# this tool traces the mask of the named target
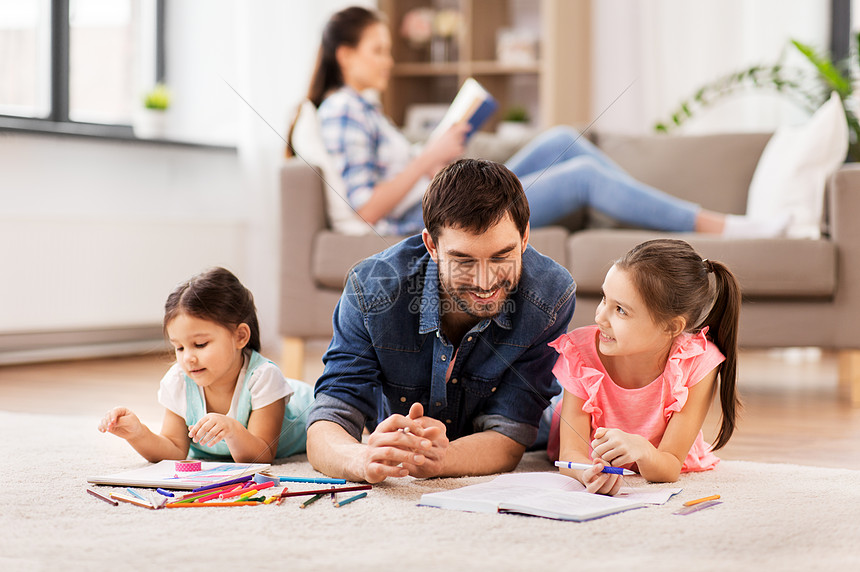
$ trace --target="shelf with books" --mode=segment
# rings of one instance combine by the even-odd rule
[[[403,126],[410,107],[449,104],[467,77],[474,77],[489,90],[499,103],[499,111],[503,112],[512,107],[527,107],[537,129],[561,122],[574,124],[589,119],[588,83],[590,0],[378,0],[379,9],[386,15],[392,34],[392,53],[395,61],[391,82],[382,99],[385,110],[395,123]],[[446,18],[445,37],[438,37],[434,19],[441,14]],[[494,130],[499,120],[496,116],[484,125],[484,130]]]
[[[540,61],[526,64],[510,64],[494,60],[486,61],[473,61],[465,64],[471,75],[478,74],[539,74],[541,70],[541,65]]]
[[[420,62],[409,62],[411,63],[396,64],[392,69],[392,75],[399,77],[408,77],[412,76],[417,77],[433,76],[456,75],[460,75],[462,64],[457,62],[436,63]]]

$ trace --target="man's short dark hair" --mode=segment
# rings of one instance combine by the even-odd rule
[[[522,185],[516,175],[502,164],[482,159],[461,159],[445,167],[434,177],[423,198],[423,217],[425,226],[433,240],[437,240],[442,228],[447,227],[464,230],[477,234],[484,232],[500,221],[509,213],[521,236],[524,236],[530,215],[528,203]]]

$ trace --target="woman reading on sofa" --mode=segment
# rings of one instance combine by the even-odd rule
[[[424,228],[420,200],[408,206],[400,203],[416,186],[423,190],[439,169],[463,153],[468,126],[456,125],[415,154],[410,143],[384,114],[369,93],[385,91],[392,66],[390,31],[379,13],[360,7],[349,7],[334,14],[325,27],[308,98],[318,109],[323,144],[345,184],[347,201],[357,214],[381,234],[414,234]],[[593,208],[625,224],[662,231],[712,233],[735,237],[768,237],[783,234],[788,220],[754,220],[747,217],[713,212],[650,187],[632,178],[575,130],[561,126],[550,129],[530,142],[507,162],[507,166],[520,178],[530,205],[532,227],[548,226],[583,208]]]

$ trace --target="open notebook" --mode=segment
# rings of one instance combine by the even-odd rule
[[[256,473],[268,469],[271,465],[260,463],[255,464],[201,461],[201,471],[193,472],[176,472],[175,467],[175,461],[167,460],[140,468],[107,475],[91,477],[87,479],[88,483],[103,485],[148,487],[153,488],[159,487],[169,489],[191,490],[202,486],[217,484]]]
[[[520,473],[504,474],[488,482],[446,491],[423,494],[418,505],[474,512],[507,512],[524,514],[560,520],[584,521],[652,504],[662,504],[682,489],[678,488],[652,490],[648,489],[622,489],[622,494],[612,497],[584,492],[584,487],[579,481],[559,473],[544,472],[540,473]]]

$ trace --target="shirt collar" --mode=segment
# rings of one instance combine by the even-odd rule
[[[367,107],[375,109],[381,108],[381,99],[378,91],[369,88],[362,91],[358,91],[352,87],[345,84],[339,89],[348,92],[358,99]]]

